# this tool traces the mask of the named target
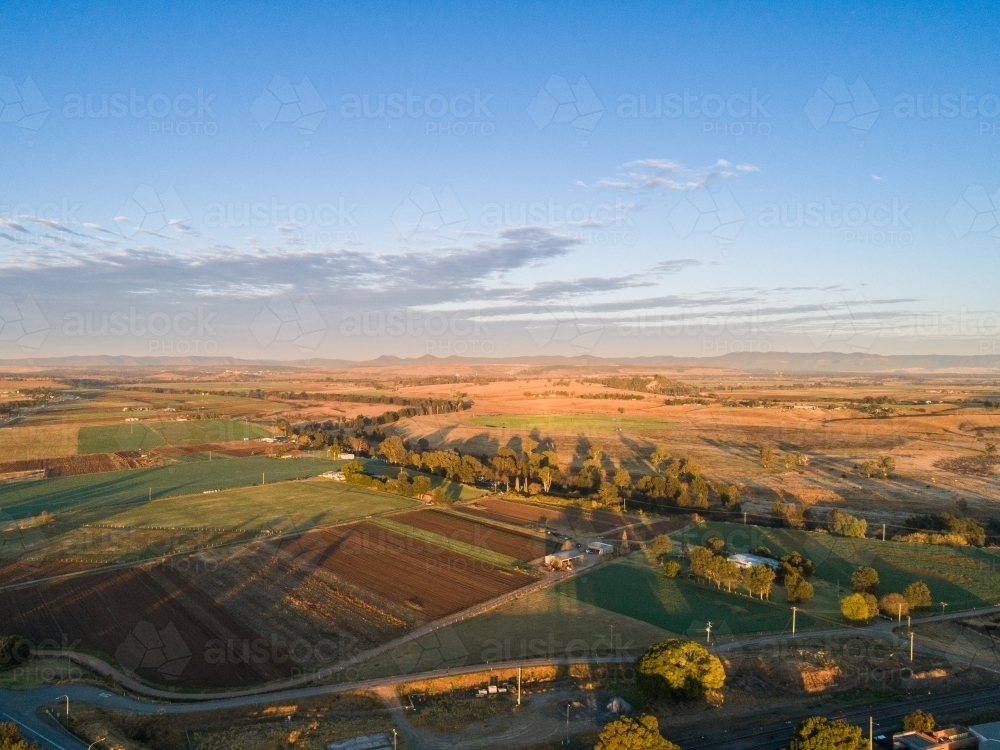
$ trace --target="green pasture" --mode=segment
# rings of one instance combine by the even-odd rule
[[[145,450],[165,446],[189,446],[267,437],[272,434],[260,426],[251,423],[224,419],[181,421],[167,420],[80,427],[78,435],[78,453],[82,454]]]

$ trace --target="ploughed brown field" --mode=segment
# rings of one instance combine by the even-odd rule
[[[235,617],[175,571],[159,568],[134,568],[126,570],[97,573],[8,592],[0,596],[0,619],[6,631],[21,634],[39,648],[62,648],[65,644],[77,650],[98,651],[122,660],[123,648],[128,649],[130,633],[144,631],[141,622],[150,623],[157,631],[155,636],[146,639],[144,650],[131,665],[139,676],[157,683],[216,688],[271,680],[286,674],[273,659],[256,664],[233,659],[221,664],[208,663],[207,650],[214,639],[240,644],[260,638],[247,622]],[[162,642],[171,625],[179,635],[179,641],[167,635],[165,645],[157,647],[156,638]]]
[[[629,521],[616,514],[603,511],[590,511],[571,506],[563,507],[547,507],[492,498],[484,498],[471,505],[457,507],[456,511],[473,516],[518,525],[552,526],[568,528],[577,533],[602,533],[624,525]]]
[[[556,550],[558,545],[540,536],[531,536],[501,529],[447,512],[432,509],[412,511],[393,515],[394,520],[459,541],[487,549],[523,561],[534,560]]]
[[[0,622],[5,632],[21,634],[37,646],[56,648],[64,646],[103,653],[150,682],[187,688],[216,688],[249,686],[331,666],[422,625],[514,590],[535,580],[530,574],[505,569],[365,523],[353,524],[172,559],[169,563],[98,572],[0,593]],[[16,575],[16,564],[3,568]],[[73,572],[69,566],[50,573]]]
[[[534,581],[533,577],[525,573],[497,568],[488,563],[416,540],[368,523],[367,522],[309,532],[298,538],[301,559],[391,600],[401,603],[431,619],[437,619],[513,590]]]

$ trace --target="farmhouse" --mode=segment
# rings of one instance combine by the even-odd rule
[[[571,549],[544,556],[544,565],[553,569],[560,570],[572,570],[574,565],[583,562],[585,558],[584,554],[580,550]]]
[[[776,570],[780,568],[780,563],[774,559],[746,553],[739,553],[728,556],[728,560],[737,564],[740,569],[747,569],[761,564],[766,565]]]
[[[614,545],[606,542],[592,542],[587,545],[586,551],[592,554],[596,554],[600,556],[609,556],[613,554],[615,549]]]

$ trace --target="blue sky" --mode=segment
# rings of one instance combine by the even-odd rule
[[[0,22],[0,358],[76,354],[216,354],[268,359],[476,354],[696,355],[769,350],[979,354],[1000,352],[1000,312],[994,289],[998,266],[1000,104],[996,18],[987,5],[673,4],[498,5],[299,4],[290,9],[248,4],[3,4]]]

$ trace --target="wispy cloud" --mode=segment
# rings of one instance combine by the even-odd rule
[[[759,167],[748,163],[734,164],[724,159],[717,160],[713,165],[703,168],[689,168],[677,162],[667,159],[650,158],[626,162],[616,175],[599,179],[590,185],[578,180],[578,185],[596,189],[612,189],[627,192],[636,192],[661,188],[674,191],[685,191],[710,187],[722,181],[748,173],[759,171]]]

